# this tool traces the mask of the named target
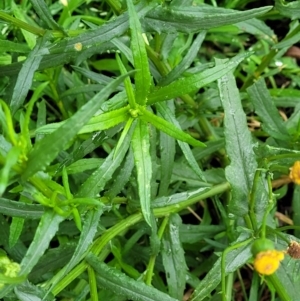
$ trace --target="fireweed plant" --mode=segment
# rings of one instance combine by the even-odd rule
[[[298,65],[300,32],[300,2],[271,1],[227,0],[222,1],[182,0],[135,1],[131,0],[1,0],[0,5],[0,280],[0,300],[110,300],[114,301],[137,300],[143,301],[208,300],[267,300],[298,301],[300,282],[300,143],[300,86]]]

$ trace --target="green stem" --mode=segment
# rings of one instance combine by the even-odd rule
[[[249,214],[247,214],[244,216],[244,220],[246,224],[248,229],[254,230],[254,228],[252,222],[252,221]]]
[[[222,301],[230,301],[227,299],[226,288],[226,256],[229,252],[233,250],[244,246],[248,244],[253,241],[253,238],[249,238],[249,239],[231,246],[230,246],[223,251],[221,259],[221,278],[222,296]]]
[[[145,44],[147,53],[149,57],[156,67],[162,76],[166,76],[169,72],[170,70],[171,69],[167,67],[167,65],[162,62],[159,58],[159,54],[154,51],[149,45]]]
[[[300,156],[300,153],[286,153],[288,154],[283,154],[271,156],[267,158],[266,158],[268,162],[269,162],[282,159],[289,158],[298,158],[299,160]]]
[[[262,229],[261,233],[261,237],[264,238],[266,237],[266,232],[267,218],[269,213],[272,209],[274,205],[274,200],[273,196],[272,185],[271,177],[268,173],[267,177],[268,191],[269,204],[265,212],[262,223],[261,229]]]
[[[98,301],[97,282],[95,272],[93,268],[89,266],[88,267],[88,274],[90,290],[90,300],[93,301]]]
[[[257,189],[258,183],[258,182],[260,179],[261,174],[261,170],[259,169],[257,169],[255,173],[253,182],[253,186],[251,190],[250,198],[249,203],[249,213],[251,221],[253,226],[253,230],[256,231],[257,231],[257,222],[255,212],[255,193]]]
[[[2,11],[0,11],[0,19],[12,24],[17,27],[25,30],[39,36],[43,36],[46,32],[47,31],[43,29],[38,27],[33,26],[14,17],[13,17],[6,13]]]

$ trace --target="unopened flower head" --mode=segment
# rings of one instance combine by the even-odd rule
[[[296,161],[292,167],[290,168],[290,172],[289,176],[292,181],[296,184],[300,185],[300,161]]]
[[[274,273],[279,267],[280,263],[284,258],[284,253],[286,252],[274,250],[266,250],[268,251],[263,251],[257,254],[254,260],[254,268],[259,274],[264,275],[270,275]]]

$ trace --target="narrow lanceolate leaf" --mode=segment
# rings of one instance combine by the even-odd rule
[[[21,107],[23,103],[32,84],[32,80],[35,72],[37,70],[44,55],[48,54],[49,52],[48,48],[45,46],[50,36],[46,35],[45,36],[37,40],[37,43],[33,50],[30,52],[19,73],[17,80],[10,103],[10,107],[13,114]]]
[[[144,40],[142,34],[142,28],[137,14],[134,6],[132,0],[126,0],[127,4],[129,17],[129,25],[131,33],[131,46],[134,62],[134,66],[137,71],[135,75],[135,86],[136,90],[135,97],[138,104],[144,105],[146,102],[146,98],[150,88],[151,83],[151,79],[149,67],[147,54]],[[154,6],[148,3],[147,5],[150,11]]]
[[[206,35],[206,31],[202,31],[202,32],[198,34],[193,43],[189,49],[187,53],[180,63],[160,81],[159,82],[159,86],[164,86],[169,84],[181,76],[182,73],[191,65],[198,53],[200,47]]]
[[[110,111],[96,116],[91,118],[78,132],[78,134],[90,133],[105,130],[125,121],[129,118],[129,106],[127,106],[122,108]],[[36,134],[48,134],[52,133],[63,125],[69,121],[64,121],[62,122],[49,124],[41,127],[36,130]]]
[[[110,291],[113,291],[116,295],[124,296],[131,300],[138,301],[179,301],[173,298],[166,294],[142,282],[133,279],[115,268],[110,267],[106,264],[102,262],[93,254],[89,254],[86,258],[86,261],[92,266],[96,273],[97,282],[101,287],[105,288]]]
[[[161,174],[160,180],[159,191],[159,196],[167,195],[170,182],[172,174],[173,167],[175,155],[175,139],[161,131],[160,134],[160,148],[161,170],[160,174]],[[169,107],[170,108],[170,112],[173,113],[175,109],[173,101],[169,101],[169,103],[164,103],[164,105]]]
[[[10,172],[12,168],[18,161],[19,156],[21,151],[21,149],[16,146],[13,146],[9,151],[6,157],[6,162],[5,160],[4,166],[0,167],[3,169],[0,172],[0,196],[3,194],[9,182]]]
[[[82,107],[60,127],[52,133],[36,143],[32,151],[29,155],[27,165],[22,176],[24,180],[37,172],[37,171],[42,170],[54,160],[58,153],[66,147],[70,141],[91,118],[100,107],[101,105],[114,90],[123,80],[128,75],[124,75],[116,79],[108,85],[91,99],[89,102]]]
[[[180,141],[186,142],[196,147],[205,147],[205,144],[195,139],[191,136],[188,134],[184,132],[173,124],[157,116],[150,112],[145,108],[141,107],[140,110],[142,113],[142,115],[140,115],[140,119],[150,123],[158,129],[164,132],[170,136]]]
[[[231,185],[232,189],[232,199],[229,205],[229,209],[231,213],[241,216],[246,214],[248,211],[248,199],[252,186],[253,179],[257,166],[254,153],[251,135],[249,129],[248,131],[246,116],[242,107],[238,89],[237,89],[233,73],[229,73],[218,80],[218,85],[220,97],[225,114],[224,119],[224,129],[226,149],[228,156],[231,162],[229,166],[226,167],[225,172],[226,178]],[[217,65],[224,63],[224,60],[217,60]]]
[[[13,217],[12,220],[10,227],[9,244],[10,248],[14,246],[17,242],[22,232],[24,223],[24,218],[17,217]]]
[[[135,164],[137,172],[137,178],[139,195],[142,212],[146,222],[147,222],[151,228],[151,210],[150,206],[151,198],[151,185],[152,169],[152,165],[150,153],[150,141],[148,125],[143,121],[139,119],[133,134],[132,140],[132,144],[134,155]]]
[[[62,29],[62,27],[57,24],[55,20],[53,18],[49,10],[49,9],[44,0],[30,0],[31,3],[33,7],[37,13],[40,18],[47,24],[50,29],[56,29],[61,31]]]
[[[44,212],[44,208],[42,205],[32,204],[27,204],[20,202],[18,202],[3,198],[0,198],[0,213],[1,213],[8,216],[24,218],[29,219],[40,219]]]
[[[33,285],[33,284],[28,281],[27,281],[17,286],[14,291],[19,301],[42,301],[40,300],[47,301],[51,301],[55,299],[56,298],[52,295],[47,297],[44,297],[46,293],[46,290],[40,286]]]
[[[27,275],[37,263],[41,257],[47,249],[51,240],[54,236],[58,230],[59,225],[65,218],[51,210],[47,210],[43,215],[37,228],[32,242],[29,247],[25,256],[21,262],[21,268],[20,275]]]
[[[170,84],[161,88],[154,90],[148,97],[147,103],[152,104],[157,102],[171,99],[186,94],[193,92],[210,83],[220,78],[224,75],[232,70],[246,58],[252,54],[248,52],[249,53],[242,53],[236,56],[230,60],[225,62],[221,63],[214,67],[206,70],[201,73],[197,74],[187,77],[182,77]]]
[[[100,217],[103,212],[102,208],[98,207],[89,211],[88,212],[85,217],[83,227],[77,247],[72,258],[68,264],[65,271],[65,275],[81,260],[83,255],[89,247],[91,244],[96,233],[98,224]]]
[[[49,293],[53,287],[66,275],[67,275],[74,266],[78,264],[91,244],[93,240],[96,233],[100,217],[103,212],[102,208],[98,208],[88,211],[84,219],[83,227],[81,233],[76,249],[71,259],[67,265],[64,269],[64,273],[59,277],[55,278],[55,280],[52,284]]]
[[[193,153],[188,144],[182,141],[178,140],[178,143],[186,159],[190,166],[193,170],[199,177],[200,179],[205,180],[205,179],[204,175],[197,162],[197,161],[194,156]],[[179,128],[180,128],[180,124],[179,123],[176,119],[174,115],[165,103],[158,103],[157,102],[156,107],[158,111],[164,118],[164,119],[173,124]]]
[[[134,92],[133,86],[129,77],[127,77],[124,81],[125,88],[129,105],[130,105],[131,109],[135,109],[136,107],[135,97]],[[123,63],[118,54],[116,56],[116,61],[117,59],[118,66],[122,75],[127,73],[127,71]]]
[[[101,166],[94,172],[92,174],[82,185],[77,193],[77,197],[94,197],[103,190],[107,182],[111,179],[113,174],[122,162],[130,145],[130,140],[132,135],[134,124],[124,139],[122,145],[119,146],[118,151],[115,156],[115,151],[113,150],[105,160]]]
[[[276,139],[285,140],[290,140],[290,137],[281,117],[275,105],[270,96],[265,83],[264,79],[261,78],[250,87],[247,90],[247,91],[254,106],[256,114],[261,118],[262,124],[262,128],[272,137]]]
[[[190,6],[173,6],[171,9],[160,6],[149,12],[144,20],[143,24],[146,29],[150,31],[165,32],[169,33],[178,31],[190,33],[193,32],[197,32],[225,25],[233,24],[260,16],[271,10],[273,6],[262,7],[250,10],[240,11],[236,11],[228,9],[214,7],[206,5],[200,5],[196,6],[192,5]]]
[[[125,186],[129,180],[133,169],[134,167],[134,159],[132,149],[130,148],[122,167],[120,171],[119,169],[118,175],[114,178],[114,181],[112,185],[110,185],[109,189],[106,193],[105,196],[106,196],[111,199],[112,199],[118,195]]]
[[[296,19],[300,18],[300,5],[299,1],[290,1],[276,0],[275,3],[275,7],[279,12],[282,15],[292,19]]]
[[[172,214],[169,220],[169,224],[165,230],[162,242],[162,258],[167,280],[169,295],[179,300],[182,300],[184,293],[185,285],[186,281],[187,267],[185,260],[184,251],[181,244],[179,234],[179,228],[182,222],[180,216],[177,214]]]

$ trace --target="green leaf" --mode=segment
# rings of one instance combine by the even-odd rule
[[[89,210],[85,216],[83,226],[77,246],[75,251],[71,259],[65,267],[59,277],[56,278],[48,292],[50,292],[54,286],[70,272],[83,258],[86,252],[92,243],[96,233],[100,217],[104,211],[99,207],[95,210]]]
[[[131,0],[126,0],[128,9],[129,19],[129,25],[131,33],[131,48],[133,56],[134,62],[134,66],[137,71],[135,75],[135,98],[137,103],[141,105],[145,105],[147,96],[150,88],[151,83],[151,79],[149,67],[147,54],[144,40],[142,34],[142,28],[137,14],[134,6]],[[147,3],[146,7],[150,10],[154,7],[153,3]]]
[[[46,1],[40,0],[30,0],[31,3],[34,9],[40,18],[47,24],[50,29],[54,29],[58,30],[63,31],[63,28],[54,20],[48,7],[45,2]]]
[[[26,282],[21,284],[16,287],[14,291],[19,301],[50,301],[54,299],[54,296],[52,295],[45,298],[46,290],[40,286],[36,286],[27,281]]]
[[[160,175],[161,173],[160,180],[159,191],[158,195],[160,196],[167,195],[168,193],[168,189],[170,182],[172,174],[173,167],[175,155],[175,139],[161,131],[160,132],[160,141],[159,139],[160,147],[160,162],[161,168]],[[165,106],[168,106],[172,114],[174,114],[175,107],[173,101],[169,101],[168,104],[166,102]]]
[[[218,80],[218,86],[221,100],[225,115],[224,118],[224,127],[225,141],[227,154],[231,162],[229,166],[226,167],[225,172],[226,177],[232,188],[232,199],[229,204],[229,211],[234,214],[241,216],[245,215],[248,211],[248,200],[252,186],[253,180],[257,165],[254,153],[251,134],[248,128],[247,123],[246,116],[243,110],[240,98],[239,92],[236,86],[235,79],[232,73],[229,73]],[[216,60],[217,65],[224,63],[224,60]]]
[[[134,155],[134,159],[137,172],[137,177],[138,187],[141,209],[144,217],[149,226],[152,227],[151,216],[152,215],[150,206],[151,198],[151,187],[152,169],[152,165],[150,153],[150,142],[148,124],[139,119],[135,128],[132,138],[132,146]]]
[[[274,45],[276,41],[276,36],[273,30],[268,26],[262,20],[256,19],[251,19],[249,20],[248,20],[237,23],[234,25],[244,32],[257,36],[257,38],[262,39],[268,42],[270,45]]]
[[[75,167],[75,171],[78,165],[83,161],[79,160],[84,157],[93,151],[103,143],[107,137],[106,136],[104,132],[99,132],[95,134],[94,134],[92,138],[86,140],[79,145],[77,149],[76,147],[72,152],[68,154],[55,170],[56,174],[62,171],[63,167],[67,167],[67,172],[73,172],[72,168],[68,171],[68,166],[72,165],[72,163],[74,163],[73,167]],[[77,164],[75,163],[78,162]],[[100,165],[99,163],[98,166]]]
[[[44,100],[43,100],[38,103],[38,111],[37,115],[36,128],[38,128],[46,124],[46,105]],[[41,134],[37,134],[35,140],[36,142],[42,139],[43,137],[43,135]]]
[[[133,122],[134,122],[134,118],[130,117],[129,118],[126,123],[121,134],[120,138],[119,138],[116,146],[114,152],[115,153],[114,155],[115,157],[117,153],[120,146],[123,142],[129,131],[131,127]]]
[[[288,48],[292,46],[297,43],[300,39],[300,32],[294,33],[291,37],[283,39],[282,41],[276,44],[271,48],[276,49]]]
[[[44,212],[44,208],[42,205],[32,204],[27,204],[20,202],[18,202],[3,198],[0,198],[0,212],[5,215],[15,217],[17,217],[29,219],[40,219]]]
[[[25,44],[17,43],[11,41],[5,40],[1,40],[0,50],[0,54],[2,52],[10,52],[25,53],[29,53],[31,49]]]
[[[84,159],[80,159],[75,162],[67,167],[66,170],[70,176],[71,173],[72,174],[80,173],[89,170],[98,168],[104,161],[104,159],[98,158],[88,158]]]
[[[76,246],[76,242],[72,243],[65,243],[56,248],[52,248],[47,251],[40,259],[31,272],[28,277],[30,281],[35,282],[42,281],[45,271],[49,272],[53,272],[57,271],[65,266],[70,260],[74,253]],[[62,222],[61,226],[62,230],[64,228],[64,224]],[[66,229],[68,232],[63,234],[72,234]],[[75,224],[72,222],[67,225]],[[64,233],[59,231],[58,234]],[[51,294],[48,289],[48,294]]]
[[[13,217],[12,220],[10,227],[9,244],[10,247],[13,247],[17,242],[22,232],[24,224],[24,218],[17,217]]]
[[[46,250],[47,250],[51,240],[54,236],[58,230],[59,225],[65,218],[57,214],[51,210],[46,210],[43,215],[36,230],[33,240],[30,245],[24,257],[21,262],[21,268],[20,275],[27,275],[33,268],[37,263]]]
[[[186,159],[190,166],[196,174],[201,180],[205,180],[205,177],[196,160],[188,144],[179,140],[178,139],[178,143]],[[156,105],[158,112],[160,112],[164,118],[166,120],[171,123],[180,128],[180,124],[179,123],[176,119],[174,115],[164,103],[157,103]]]
[[[108,129],[125,121],[127,121],[130,116],[128,112],[130,107],[128,106],[122,108],[110,111],[106,113],[103,113],[91,118],[86,124],[82,126],[78,133],[79,134],[89,133],[94,132],[100,131]],[[62,122],[50,124],[41,127],[36,130],[36,134],[47,134],[55,132],[53,131],[58,131],[60,127],[67,125],[68,120]],[[96,94],[100,96],[100,93]]]
[[[202,31],[202,32],[198,34],[185,56],[179,64],[173,69],[163,78],[159,81],[158,85],[160,86],[164,86],[169,84],[180,77],[181,75],[193,62],[198,53],[200,47],[206,35],[206,31]]]
[[[83,68],[76,66],[72,66],[72,68],[76,71],[81,74],[88,79],[90,79],[100,84],[105,85],[109,84],[113,79],[111,77],[91,71],[85,68]],[[120,83],[119,87],[118,87],[115,89],[120,91],[124,90],[124,84],[122,83]]]
[[[162,249],[161,251],[163,263],[166,274],[167,281],[169,294],[170,296],[179,300],[182,300],[184,294],[186,279],[187,270],[188,270],[185,260],[184,251],[182,247],[179,235],[179,228],[182,223],[180,216],[177,214],[172,214],[169,219],[169,223],[164,233],[162,244]]]
[[[60,151],[66,148],[68,144],[93,115],[101,105],[127,75],[126,76],[122,76],[116,79],[97,94],[87,103],[82,107],[70,118],[56,130],[52,133],[36,143],[32,151],[30,152],[27,165],[22,176],[23,179],[30,177],[38,171],[43,169],[52,162]]]
[[[180,226],[180,231],[181,243],[193,244],[198,242],[204,239],[212,238],[219,234],[225,230],[225,227],[222,225],[201,225],[203,224],[197,225],[184,224]]]
[[[33,50],[30,52],[26,60],[23,64],[17,79],[13,93],[10,103],[10,107],[13,114],[22,106],[24,102],[28,92],[31,87],[34,73],[38,68],[41,61],[44,55],[49,53],[48,47],[46,46],[50,36],[46,35],[45,36],[37,40],[37,43]]]
[[[157,102],[171,99],[186,94],[193,92],[210,83],[220,78],[224,75],[232,70],[246,58],[252,54],[244,52],[236,56],[230,60],[217,65],[215,67],[206,70],[199,74],[197,74],[187,77],[182,77],[172,83],[168,85],[154,90],[149,94],[147,102],[149,105]]]
[[[174,194],[169,196],[164,196],[156,198],[151,204],[153,208],[160,208],[171,205],[178,205],[183,202],[191,198],[199,197],[204,193],[208,191],[210,189],[207,187],[203,187],[192,191],[188,191]]]
[[[0,196],[3,194],[7,186],[8,186],[10,173],[12,168],[18,161],[21,151],[19,147],[13,146],[9,151],[5,159],[6,160],[2,169],[0,172]]]
[[[99,260],[95,255],[90,254],[86,257],[86,261],[95,269],[97,281],[100,286],[105,288],[121,296],[125,296],[129,299],[136,301],[179,301],[173,298],[166,294],[154,288],[143,283],[144,282],[137,281],[131,278],[114,268],[112,268],[107,265]]]
[[[32,23],[34,23],[33,20],[28,18],[24,12],[23,10],[19,8],[19,6],[14,3],[16,2],[11,2],[11,5],[10,3],[14,15],[17,19],[26,23],[28,22],[28,19]],[[26,30],[22,29],[21,30],[21,31],[26,41],[28,46],[32,49],[35,47],[37,41],[36,40],[36,36],[32,33]]]
[[[87,214],[85,215],[83,227],[76,249],[73,256],[68,264],[64,272],[65,276],[75,265],[79,263],[82,258],[84,254],[91,244],[96,233],[100,217],[102,215],[103,211],[102,209],[98,207],[97,209],[93,210],[89,210]]]
[[[132,151],[132,149],[130,148],[122,167],[121,168],[118,173],[118,175],[114,178],[114,182],[113,183],[109,188],[105,195],[110,199],[112,199],[117,196],[125,186],[126,184],[129,180],[132,173],[132,171],[134,167],[134,159]]]
[[[289,18],[294,19],[299,19],[300,17],[300,5],[299,1],[286,2],[286,1],[279,0],[275,0],[275,7],[279,12],[282,15]]]
[[[188,134],[184,132],[173,124],[155,115],[147,110],[146,108],[140,107],[141,115],[138,117],[142,120],[150,123],[158,129],[164,132],[168,135],[176,139],[181,141],[186,142],[196,147],[205,147],[205,144],[195,139],[191,136]]]
[[[113,174],[120,165],[124,158],[129,147],[132,134],[134,126],[128,133],[128,134],[125,138],[123,144],[119,148],[115,157],[113,150],[99,168],[95,171],[92,174],[82,185],[79,189],[78,194],[77,192],[77,197],[93,197],[102,191],[106,184],[111,178]]]
[[[292,273],[291,269],[287,269],[285,265],[281,265],[276,273],[269,276],[268,279],[276,291],[279,296],[281,300],[288,301],[297,301],[299,298],[299,292],[298,290],[299,282],[294,281],[292,280],[293,276],[293,271]],[[293,266],[293,270],[295,268],[294,264]],[[299,278],[299,275],[295,276]]]
[[[213,290],[218,286],[221,281],[221,259],[220,257],[202,280],[199,286],[198,285],[191,297],[191,301],[201,301],[208,297]],[[244,265],[252,256],[249,245],[245,247],[242,247],[232,251],[227,254],[226,259],[225,273],[226,275],[230,273],[234,272],[240,267]]]
[[[136,104],[134,91],[133,86],[129,77],[127,77],[124,81],[125,88],[129,105],[131,109],[135,109],[136,108]],[[117,62],[121,73],[122,75],[127,73],[127,71],[123,63],[118,54],[117,53],[116,58]]]
[[[225,25],[237,23],[243,21],[261,16],[271,10],[272,6],[261,7],[259,8],[242,11],[227,10],[205,5],[200,5],[196,6],[192,5],[193,6],[172,6],[172,9],[166,8],[159,6],[151,11],[147,14],[143,24],[149,32],[150,31],[165,32],[169,34],[176,31],[189,33],[193,32],[197,32]]]
[[[287,141],[291,139],[286,128],[282,119],[275,105],[270,96],[265,83],[264,79],[261,78],[248,88],[247,91],[254,106],[255,111],[262,121],[262,128],[273,138]]]

